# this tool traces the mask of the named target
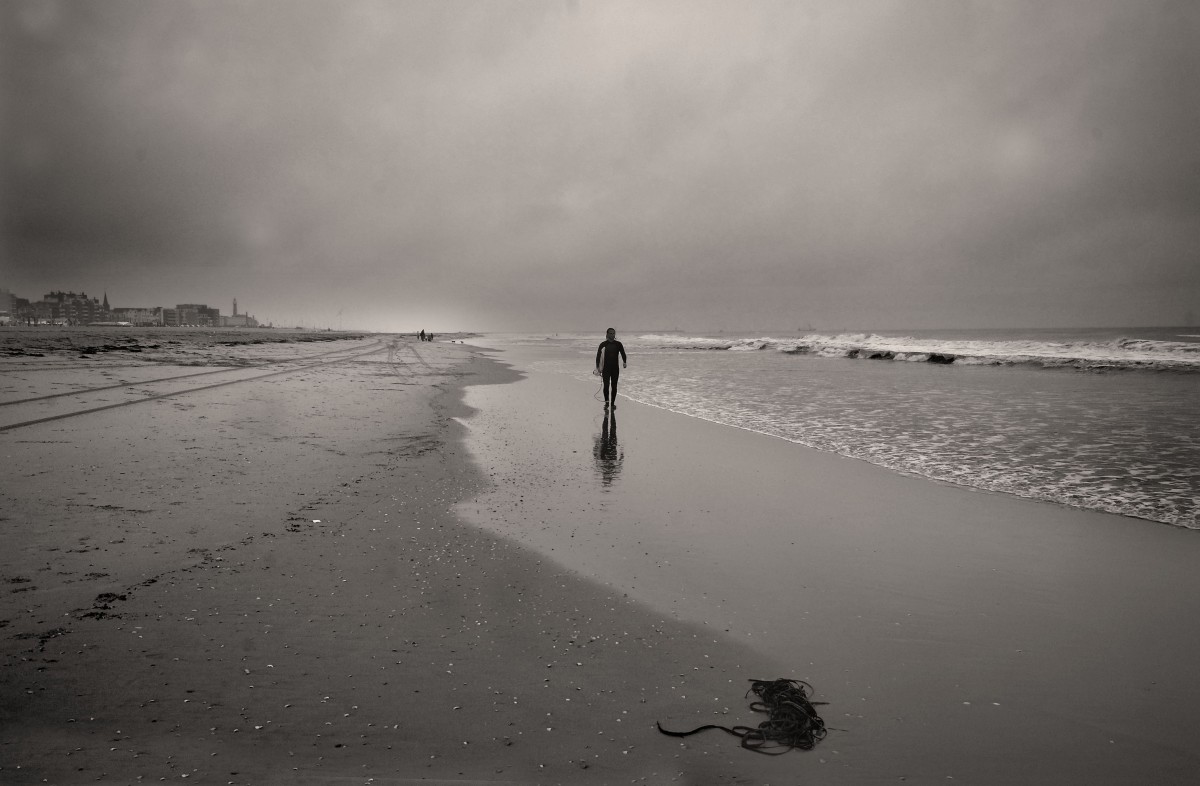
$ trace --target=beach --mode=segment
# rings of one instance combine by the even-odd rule
[[[0,407],[20,414],[0,423],[3,462],[0,775],[2,782],[407,783],[1192,783],[1200,770],[1197,606],[1200,545],[1193,530],[932,481],[622,398],[608,424],[591,384],[545,368],[557,355],[373,334],[260,344],[178,338],[168,357],[156,337],[133,330],[87,344],[118,348],[92,354],[7,336],[4,377],[0,403],[212,370],[228,372]],[[762,757],[717,730],[678,740],[657,733],[711,723],[758,725],[746,694],[749,679],[806,679],[830,733],[812,750]],[[637,356],[621,385],[637,391]]]
[[[509,381],[516,376],[462,345],[370,336],[336,342],[232,347],[197,340],[185,345],[193,359],[217,348],[241,375],[252,360],[296,361],[340,349],[349,360],[296,370],[259,367],[253,373],[275,376],[0,432],[4,445],[3,659],[0,779],[7,783],[134,782],[183,779],[205,783],[450,782],[736,782],[747,773],[792,772],[785,763],[762,762],[722,734],[685,743],[656,734],[655,718],[693,719],[679,696],[705,694],[741,711],[746,678],[770,674],[770,662],[750,649],[647,609],[510,541],[462,523],[450,508],[487,485],[462,448],[462,384]],[[120,356],[103,370],[71,350],[11,355],[5,374],[7,400],[104,385],[194,371],[194,366],[132,366]],[[149,394],[120,389],[104,396]]]

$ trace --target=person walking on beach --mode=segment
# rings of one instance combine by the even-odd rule
[[[623,344],[615,338],[616,333],[614,327],[606,330],[606,339],[599,345],[596,355],[596,369],[602,378],[605,403],[605,408],[616,409],[616,399],[620,368],[626,367],[627,359]],[[620,360],[620,365],[618,365],[618,355]]]

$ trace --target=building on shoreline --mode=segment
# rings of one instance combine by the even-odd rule
[[[259,323],[254,317],[248,314],[238,314],[237,298],[233,298],[233,311],[232,316],[221,317],[221,326],[226,327],[258,327]]]
[[[0,288],[0,324],[30,324],[85,325],[110,320],[110,310],[106,292],[103,301],[80,292],[56,290],[48,293],[40,301],[32,302],[15,294],[6,288]]]
[[[251,315],[238,313],[237,299],[233,300],[233,316],[222,316],[219,309],[202,304],[178,304],[173,308],[161,307],[110,307],[106,291],[102,300],[72,291],[50,291],[39,301],[33,302],[19,297],[7,288],[0,287],[0,325],[18,324],[29,325],[79,325],[127,323],[132,326],[260,327],[259,322]]]
[[[177,324],[181,326],[196,326],[213,327],[222,325],[219,309],[209,307],[205,304],[177,304],[175,308]]]
[[[161,326],[163,322],[162,307],[147,308],[143,307],[118,307],[110,309],[110,321],[127,322],[134,326]]]
[[[44,296],[43,300],[34,304],[35,312],[41,321],[71,325],[83,325],[107,320],[107,296],[103,304],[95,297],[90,298],[83,292],[77,294],[73,292],[53,291]]]
[[[0,324],[10,324],[14,322],[16,318],[16,302],[18,299],[12,292],[5,288],[0,288]]]

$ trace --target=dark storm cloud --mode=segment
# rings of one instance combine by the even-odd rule
[[[382,327],[393,311],[439,314],[480,327],[580,326],[593,320],[723,327],[831,322],[848,325],[1151,321],[1200,291],[1195,262],[1200,166],[1194,135],[1200,114],[1191,81],[1199,66],[1197,14],[1187,3],[923,3],[262,3],[32,2],[5,6],[5,240],[16,280],[57,265],[52,285],[70,286],[69,273],[101,264],[105,276],[203,270],[260,298],[344,301]]]

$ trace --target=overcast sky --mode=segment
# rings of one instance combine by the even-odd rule
[[[739,2],[358,2],[5,1],[0,9],[3,85],[0,286],[36,300],[52,288],[107,292],[113,305],[238,304],[265,320],[386,330],[663,328],[716,329],[1158,325],[1200,321],[1200,9],[1196,2],[914,0]]]

